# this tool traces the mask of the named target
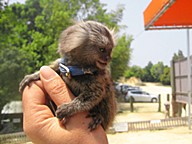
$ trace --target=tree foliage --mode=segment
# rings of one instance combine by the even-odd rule
[[[114,28],[117,33],[121,27],[120,23],[122,18],[124,7],[120,6],[114,11],[108,12],[105,8],[105,4],[101,4],[98,0],[33,0],[26,0],[25,4],[16,3],[8,5],[1,0],[0,1],[0,74],[1,83],[0,81],[0,111],[4,104],[11,100],[19,99],[21,98],[18,90],[19,81],[27,74],[31,73],[39,69],[43,65],[47,65],[60,56],[56,52],[60,33],[65,29],[76,21],[87,20],[95,20],[105,24],[110,28]],[[123,75],[125,69],[130,58],[130,45],[132,38],[124,35],[119,38],[113,57],[115,57],[116,61],[112,61],[111,65],[112,69],[112,74],[116,79],[120,76],[114,73],[119,70],[120,75]],[[123,53],[125,56],[121,57]]]
[[[126,70],[124,75],[126,79],[127,78],[136,77],[142,79],[143,75],[144,72],[142,68],[138,66],[133,66],[131,67],[127,70]]]
[[[144,67],[143,72],[143,77],[140,79],[143,81],[149,82],[153,82],[154,80],[154,79],[151,73],[151,68],[153,67],[153,63],[151,62],[152,61],[148,62],[147,66]]]
[[[0,18],[0,50],[1,48],[0,55],[0,80],[1,78],[0,87],[0,99],[1,97],[0,106],[0,111],[1,109],[5,103],[9,102],[11,98],[14,99],[18,99],[19,97],[18,88],[18,84],[21,78],[25,72],[25,71],[26,70],[21,68],[25,65],[27,65],[27,60],[26,62],[24,58],[25,54],[18,48],[22,46],[21,43],[23,43],[23,39],[20,36],[24,28],[22,25],[23,23],[17,19],[19,19],[15,9],[14,10],[15,5],[9,6],[4,4],[0,12],[1,17]],[[19,5],[16,7],[21,8],[22,6],[23,5]]]
[[[170,72],[170,68],[167,66],[165,66],[164,69],[163,74],[160,75],[160,82],[164,85],[170,85],[170,77],[171,79]]]
[[[153,67],[149,70],[151,71],[151,75],[153,76],[155,82],[159,82],[160,80],[161,73],[162,75],[164,70],[164,66],[163,62],[158,62],[158,63],[153,65]]]
[[[113,79],[116,80],[120,78],[120,77],[124,75],[124,73],[126,70],[128,66],[128,63],[130,59],[131,51],[130,45],[133,39],[131,38],[133,37],[129,37],[125,35],[122,36],[122,37],[118,39],[117,44],[117,45],[113,51],[111,66],[111,71]]]
[[[178,53],[174,53],[173,57],[172,58],[173,61],[175,61],[185,58],[185,57],[182,51],[180,50],[178,50]]]
[[[147,82],[160,82],[164,85],[170,85],[170,67],[166,66],[164,66],[163,62],[159,62],[156,64],[152,64],[152,62],[149,62],[148,65],[143,68],[142,68],[138,66],[133,66],[131,67],[127,70],[126,71],[124,76],[126,77],[124,78],[136,77],[141,79],[142,81]]]

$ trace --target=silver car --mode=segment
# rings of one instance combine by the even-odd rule
[[[133,90],[142,90],[138,87],[134,87],[126,84],[118,84],[116,87],[117,90],[125,94],[128,92],[126,91]]]
[[[156,95],[150,94],[141,90],[131,90],[130,92],[129,90],[125,96],[125,100],[126,102],[130,101],[131,97],[133,101],[134,102],[158,102],[158,96]]]

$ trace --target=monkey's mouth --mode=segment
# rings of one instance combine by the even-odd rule
[[[107,66],[108,63],[107,62],[102,60],[98,60],[96,63],[97,67],[103,69]]]

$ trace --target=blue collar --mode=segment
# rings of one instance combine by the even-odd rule
[[[63,75],[70,78],[70,77],[84,75],[88,74],[92,75],[97,71],[96,69],[86,68],[81,67],[77,66],[67,66],[64,64],[64,60],[63,57],[59,63],[59,69],[62,75]]]

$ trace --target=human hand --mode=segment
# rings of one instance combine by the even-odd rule
[[[61,77],[50,68],[44,65],[40,70],[40,80],[38,81],[32,82],[30,86],[25,88],[23,94],[23,98],[22,96],[24,119],[23,128],[26,134],[30,139],[33,143],[40,144],[74,144],[78,143],[87,144],[107,144],[107,138],[105,133],[102,127],[100,126],[95,130],[90,132],[88,128],[88,124],[90,123],[91,119],[86,117],[88,112],[79,113],[69,118],[66,124],[61,124],[59,120],[54,116],[50,109],[46,104],[48,96],[52,99],[57,106],[61,105],[62,103],[66,103],[71,101],[74,97],[70,91],[68,90],[66,85],[61,78]]]

